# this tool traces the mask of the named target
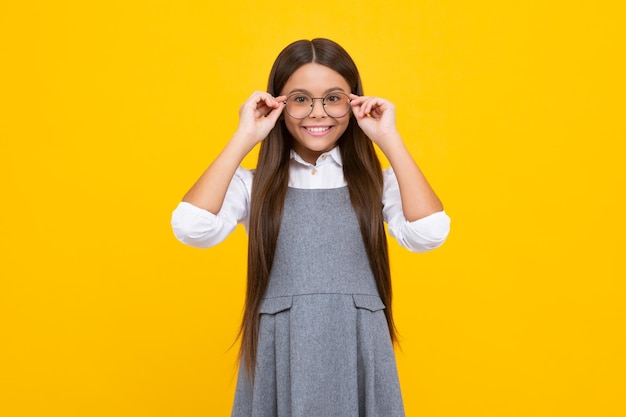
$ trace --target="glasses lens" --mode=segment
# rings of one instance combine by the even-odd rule
[[[305,94],[298,93],[289,96],[286,101],[286,110],[289,115],[294,118],[299,119],[305,118],[311,113],[312,109],[312,103],[313,101],[311,97]]]
[[[347,114],[350,110],[350,101],[349,97],[345,94],[340,92],[332,92],[324,97],[324,107],[326,112],[330,117],[337,118],[342,117]]]

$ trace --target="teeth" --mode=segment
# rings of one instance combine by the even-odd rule
[[[327,131],[330,128],[328,127],[307,127],[306,129],[312,132],[319,133]]]

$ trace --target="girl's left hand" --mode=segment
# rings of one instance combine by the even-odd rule
[[[395,108],[393,104],[387,100],[377,97],[350,95],[352,111],[359,125],[366,135],[375,143],[380,146],[388,138],[394,138],[398,137],[395,118]]]

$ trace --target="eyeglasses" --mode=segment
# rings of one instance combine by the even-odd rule
[[[314,106],[314,100],[322,100],[323,108],[327,115],[333,118],[339,118],[344,116],[350,112],[350,99],[347,94],[338,91],[329,93],[323,97],[312,97],[305,93],[300,92],[289,95],[284,103],[286,112],[292,117],[296,119],[303,119],[307,117],[313,112]]]

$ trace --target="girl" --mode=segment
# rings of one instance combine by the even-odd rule
[[[328,39],[300,40],[287,46],[277,57],[270,74],[267,92],[254,92],[240,108],[239,128],[218,156],[184,197],[172,216],[173,231],[181,242],[205,248],[221,242],[241,222],[249,233],[247,293],[241,335],[240,368],[232,416],[289,416],[296,417],[341,416],[404,416],[393,348],[396,335],[391,306],[391,285],[387,245],[383,221],[400,244],[413,251],[425,251],[441,246],[449,231],[449,220],[440,202],[408,152],[396,130],[394,105],[385,99],[363,95],[360,77],[354,62],[343,48]],[[256,144],[261,143],[255,173],[238,166]],[[383,172],[372,143],[378,145],[392,166]]]

